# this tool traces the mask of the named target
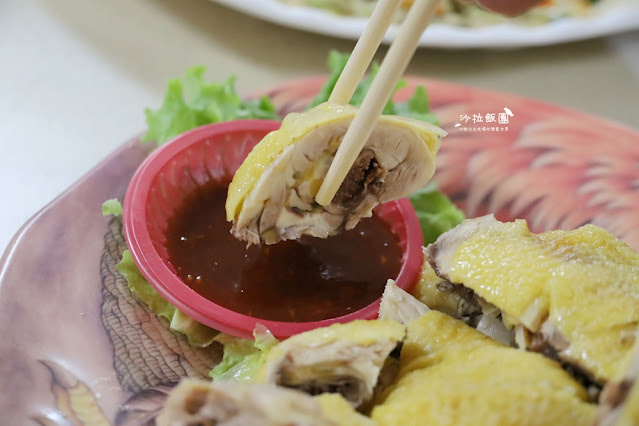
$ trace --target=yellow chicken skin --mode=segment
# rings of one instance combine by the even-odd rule
[[[257,381],[306,391],[312,394],[327,392],[340,392],[355,408],[367,403],[372,399],[388,357],[402,341],[405,335],[405,326],[397,322],[381,320],[358,320],[343,324],[337,324],[301,333],[279,343],[271,349],[264,364],[258,374]]]
[[[287,426],[296,425],[319,426],[376,426],[371,419],[355,411],[351,405],[338,394],[324,394],[314,397],[301,392],[276,386],[244,383],[212,382],[203,380],[184,378],[171,392],[156,422],[160,426],[212,425],[223,426],[253,425],[270,426]]]
[[[537,348],[552,347],[563,361],[575,365],[599,383],[604,383],[612,377],[635,341],[637,325],[639,321],[639,254],[604,229],[591,225],[586,225],[571,231],[552,231],[539,234],[531,233],[523,220],[507,223],[498,222],[491,215],[466,221],[456,228],[444,234],[427,249],[427,258],[441,277],[474,291],[476,296],[500,309],[505,325],[518,330],[525,329],[525,336],[517,340],[520,346]]]
[[[434,270],[428,262],[424,262],[422,268],[419,280],[411,292],[412,295],[431,309],[446,313],[446,314],[457,317],[459,310],[459,306],[462,300],[459,294],[452,292],[440,291],[441,286],[446,284],[445,280],[437,275]]]
[[[636,340],[633,350],[629,352],[625,360],[620,363],[618,371],[615,377],[608,382],[601,393],[594,426],[632,426],[639,425],[639,340]]]
[[[339,394],[333,393],[323,393],[313,398],[320,404],[320,405],[326,417],[334,421],[336,426],[377,426],[373,420],[357,412],[347,400]]]
[[[233,221],[232,233],[238,238],[249,242],[270,244],[307,235],[324,238],[354,227],[361,218],[370,216],[375,205],[407,196],[428,182],[435,171],[435,158],[441,139],[447,132],[429,123],[401,116],[382,116],[331,203],[324,207],[315,202],[315,198],[341,141],[358,109],[350,105],[323,103],[304,113],[293,113],[285,117],[279,130],[269,133],[252,151],[237,171],[229,187],[226,205],[227,221]]]
[[[380,425],[528,425],[587,425],[593,418],[594,405],[587,403],[587,391],[561,368],[558,363],[535,353],[525,352],[504,346],[487,337],[458,320],[437,311],[429,311],[424,316],[409,323],[401,355],[401,368],[396,380],[381,396],[370,417]]]

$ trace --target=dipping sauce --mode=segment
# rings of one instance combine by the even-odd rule
[[[291,322],[307,322],[334,318],[351,313],[367,306],[381,296],[388,278],[396,278],[401,268],[402,251],[396,238],[385,223],[377,217],[362,220],[354,229],[326,239],[307,237],[294,241],[286,241],[275,244],[246,247],[246,242],[237,240],[230,234],[231,224],[225,218],[226,185],[213,183],[196,190],[170,220],[166,234],[169,260],[182,280],[195,291],[215,303],[231,310],[261,319]]]

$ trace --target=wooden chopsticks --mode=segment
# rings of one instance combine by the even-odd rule
[[[358,40],[354,49],[343,71],[335,85],[329,99],[330,102],[345,104],[349,102],[354,93],[359,82],[364,75],[393,19],[395,12],[398,8],[402,0],[379,0],[361,36]]]
[[[434,15],[439,4],[439,0],[415,0],[389,49],[373,82],[340,145],[324,180],[316,196],[316,202],[323,206],[329,205],[372,132],[376,122],[392,94],[397,83],[403,74],[415,51],[421,35]],[[380,43],[399,4],[399,0],[380,0],[333,91],[329,100],[346,104],[349,101]]]

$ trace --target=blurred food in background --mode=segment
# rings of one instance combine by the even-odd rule
[[[536,7],[521,16],[510,18],[485,10],[473,3],[469,3],[459,0],[443,0],[439,8],[438,14],[434,22],[463,27],[477,27],[495,25],[509,22],[514,24],[528,26],[541,25],[565,18],[586,17],[596,13],[614,4],[629,2],[629,0],[544,0]],[[289,5],[313,7],[330,11],[338,15],[353,17],[365,17],[370,16],[377,2],[376,0],[278,0]],[[403,0],[396,17],[396,21],[401,21],[412,4],[415,0]]]

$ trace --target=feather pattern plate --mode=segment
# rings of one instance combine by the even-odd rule
[[[0,378],[4,391],[0,395],[0,415],[3,425],[151,424],[169,390],[182,377],[204,377],[220,358],[220,347],[192,348],[182,336],[169,332],[167,324],[150,313],[129,291],[125,281],[115,268],[125,247],[120,220],[101,217],[100,206],[105,199],[123,196],[132,174],[150,150],[133,138],[27,222],[14,238],[0,261]],[[449,134],[444,140],[438,158],[437,183],[470,217],[492,212],[503,220],[526,218],[535,231],[573,228],[589,222],[605,227],[639,251],[639,137],[639,133],[621,125],[573,111],[519,97],[420,78],[409,78],[409,87],[396,94],[398,98],[406,97],[418,83],[428,88],[432,108]],[[281,114],[304,109],[323,83],[323,76],[290,82],[262,92],[271,95]]]

